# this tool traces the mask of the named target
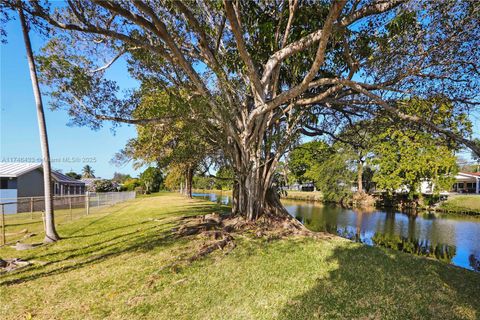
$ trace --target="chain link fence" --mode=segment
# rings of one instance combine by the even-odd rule
[[[4,198],[0,199],[0,246],[3,245],[13,243],[31,236],[32,234],[41,229],[44,219],[44,210],[45,206],[44,197],[24,197],[22,198]],[[136,197],[135,191],[127,192],[87,193],[83,195],[57,196],[53,198],[54,211],[56,224],[62,224],[92,213],[102,208],[132,199]]]

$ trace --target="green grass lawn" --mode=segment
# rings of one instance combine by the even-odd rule
[[[323,200],[323,196],[321,192],[319,191],[314,191],[310,192],[304,191],[298,191],[288,190],[286,196],[282,194],[282,198],[296,200],[317,201],[321,201]]]
[[[441,204],[441,208],[449,211],[462,212],[468,211],[472,211],[480,213],[480,195],[455,195],[453,196],[449,196],[448,200]]]
[[[302,319],[349,319],[353,318],[370,319],[478,319],[480,315],[480,274],[431,260],[385,249],[369,247],[333,236],[322,240],[298,237],[280,240],[270,240],[245,235],[235,237],[237,247],[227,255],[219,249],[207,257],[192,263],[179,263],[184,258],[194,254],[201,240],[193,236],[178,239],[171,229],[178,225],[181,217],[222,210],[219,206],[198,200],[188,200],[178,195],[165,193],[126,202],[101,210],[93,214],[61,225],[58,232],[65,238],[57,243],[26,251],[16,251],[11,248],[0,248],[0,257],[5,258],[19,257],[36,262],[33,266],[13,273],[0,275],[0,319],[23,319],[31,317],[41,319]],[[39,235],[28,240],[37,243],[43,237]]]

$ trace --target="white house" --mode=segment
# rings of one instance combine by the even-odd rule
[[[439,192],[442,194],[447,194],[452,192],[455,193],[473,193],[480,194],[480,173],[473,173],[459,172],[455,177],[455,182],[451,190],[447,191]],[[420,190],[422,194],[429,194],[433,193],[433,186],[430,180],[421,181]]]
[[[464,193],[473,193],[480,194],[480,173],[473,173],[459,172],[456,176],[456,181],[453,187],[453,192]]]

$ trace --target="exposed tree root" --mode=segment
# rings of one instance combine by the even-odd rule
[[[297,220],[286,213],[277,212],[277,213],[266,214],[255,221],[249,221],[243,217],[224,214],[213,213],[202,216],[188,217],[182,219],[182,225],[178,228],[174,230],[177,237],[195,237],[200,240],[200,246],[195,249],[196,253],[184,260],[191,262],[200,259],[217,250],[222,250],[226,255],[235,248],[234,237],[243,236],[247,236],[272,240],[295,236],[304,236],[318,238],[330,238],[331,236],[324,233],[313,232],[309,230]]]
[[[229,249],[227,253],[231,251],[235,246],[234,241],[233,243],[234,238],[229,234],[225,232],[221,231],[215,231],[210,234],[215,239],[219,240],[208,241],[204,244],[201,247],[196,254],[195,254],[188,259],[189,262],[192,262],[201,258],[207,255],[216,250],[223,250],[227,248]]]

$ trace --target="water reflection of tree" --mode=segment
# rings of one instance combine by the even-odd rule
[[[473,254],[472,253],[469,257],[469,263],[473,270],[479,272],[480,272],[480,258],[479,258]]]
[[[298,217],[302,217],[301,221],[311,230],[315,231],[319,231],[326,232],[334,234],[338,234],[337,229],[339,216],[342,209],[337,207],[327,205],[321,206],[309,206],[301,205],[297,207],[296,216]]]
[[[456,252],[456,247],[451,245],[430,243],[430,241],[403,237],[395,235],[387,235],[380,233],[375,233],[372,239],[376,245],[421,256],[431,257],[446,262],[450,263]]]
[[[426,224],[423,231],[418,229],[417,215],[409,215],[406,228],[402,229],[396,213],[392,211],[385,213],[383,223],[380,223],[371,232],[375,232],[372,238],[368,235],[362,238],[362,234],[365,230],[364,221],[373,210],[367,210],[355,209],[355,221],[346,225],[344,220],[339,224],[339,218],[342,214],[341,209],[327,205],[323,206],[312,206],[298,205],[294,211],[297,218],[311,230],[327,232],[357,242],[380,246],[421,256],[434,258],[445,262],[450,263],[456,254],[456,247],[451,245],[441,244],[436,244],[436,235],[432,229],[432,224]],[[473,269],[480,270],[480,260],[475,256],[470,256],[470,263]],[[422,237],[431,240],[418,240]],[[380,222],[381,218],[375,218]],[[400,236],[395,234],[400,232]]]

